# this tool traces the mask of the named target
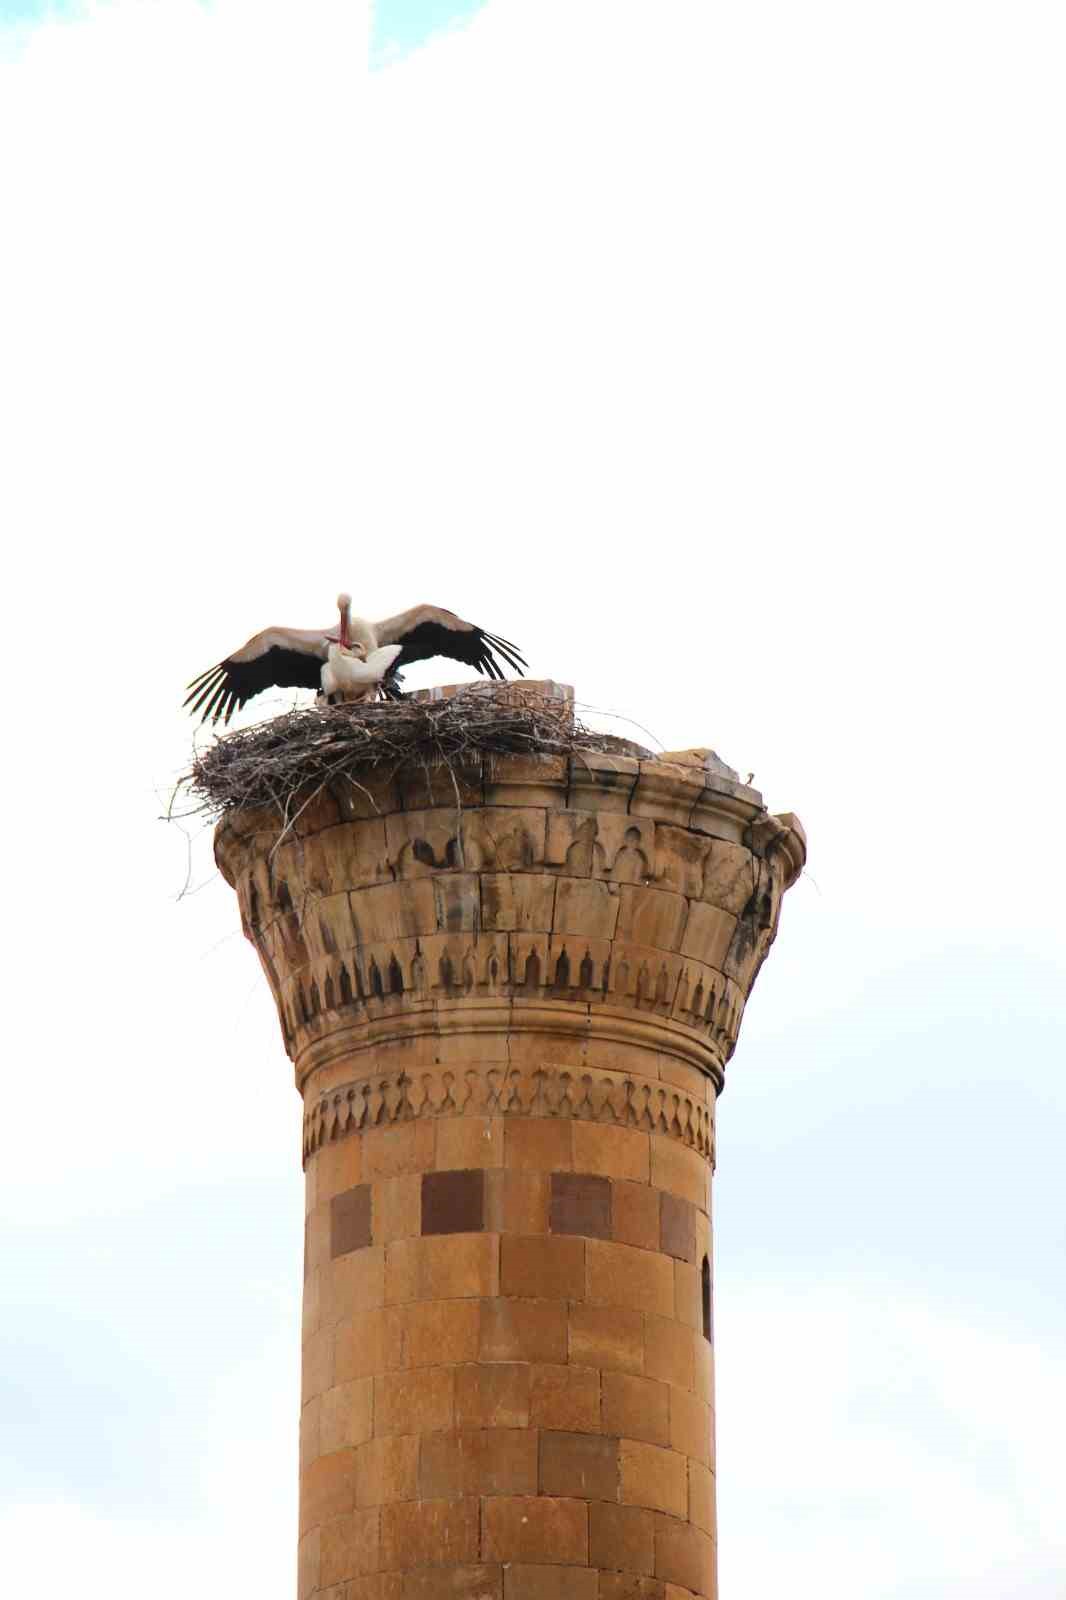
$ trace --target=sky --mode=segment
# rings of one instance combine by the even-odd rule
[[[588,721],[664,747],[709,745],[807,826],[811,854],[749,1008],[720,1109],[716,1225],[720,1573],[726,1599],[1045,1600],[1066,1594],[1060,1439],[1066,1421],[1064,855],[1049,827],[1066,805],[1061,706],[1066,227],[1061,206],[1066,22],[1055,3],[657,0],[488,0],[480,7],[317,0],[117,0],[53,7],[0,0],[0,512],[7,551],[9,1048],[0,1190],[0,1569],[11,1592],[126,1600],[234,1590],[287,1598],[293,1591],[301,1210],[299,1112],[270,999],[201,825],[160,820],[194,744],[182,685],[264,625],[324,623],[340,587],[371,617],[430,600],[520,642],[534,674],[574,684]],[[415,685],[459,676],[437,662],[410,674]],[[246,708],[246,723],[291,703],[281,696]]]

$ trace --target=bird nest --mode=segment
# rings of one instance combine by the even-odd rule
[[[237,810],[271,810],[287,828],[321,792],[348,785],[360,791],[371,777],[391,777],[401,770],[448,771],[458,803],[461,779],[480,769],[483,757],[494,755],[580,756],[594,753],[645,757],[650,753],[629,740],[591,731],[574,719],[571,705],[545,701],[515,704],[474,691],[439,700],[405,700],[306,708],[221,737],[198,756],[177,787],[191,802],[190,812],[216,819]]]

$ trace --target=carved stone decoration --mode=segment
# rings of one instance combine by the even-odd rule
[[[710,1187],[715,1155],[715,1107],[751,988],[776,934],[783,895],[804,867],[804,832],[793,815],[775,817],[711,750],[690,750],[657,761],[622,755],[490,757],[458,775],[432,768],[340,786],[300,809],[290,832],[265,813],[228,815],[216,830],[216,856],[269,982],[304,1106],[302,1148],[307,1185],[299,1595],[440,1595],[716,1593]],[[568,693],[562,686],[523,683],[522,696]]]

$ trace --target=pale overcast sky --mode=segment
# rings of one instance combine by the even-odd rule
[[[0,1],[0,507],[6,550],[8,1012],[0,1338],[0,1576],[6,1592],[48,1600],[293,1595],[301,1207],[299,1108],[267,991],[203,832],[191,835],[192,895],[184,897],[186,838],[156,819],[192,747],[182,685],[264,624],[324,621],[341,586],[372,616],[429,599],[521,642],[535,673],[573,683],[586,706],[627,713],[669,747],[707,743],[806,823],[812,851],[748,1014],[720,1112],[716,1226],[721,1584],[724,1600],[1046,1600],[1066,1594],[1063,1503],[1066,1057],[1062,720],[1065,14],[1053,0],[762,0],[487,0],[485,5],[344,0],[105,0],[86,6]]]

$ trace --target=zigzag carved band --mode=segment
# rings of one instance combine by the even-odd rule
[[[571,1118],[621,1126],[672,1137],[714,1163],[714,1126],[707,1108],[672,1086],[624,1077],[546,1067],[527,1072],[502,1067],[421,1073],[413,1077],[404,1073],[354,1082],[331,1090],[304,1116],[304,1161],[323,1145],[353,1133],[424,1117],[475,1115],[509,1115]]]

